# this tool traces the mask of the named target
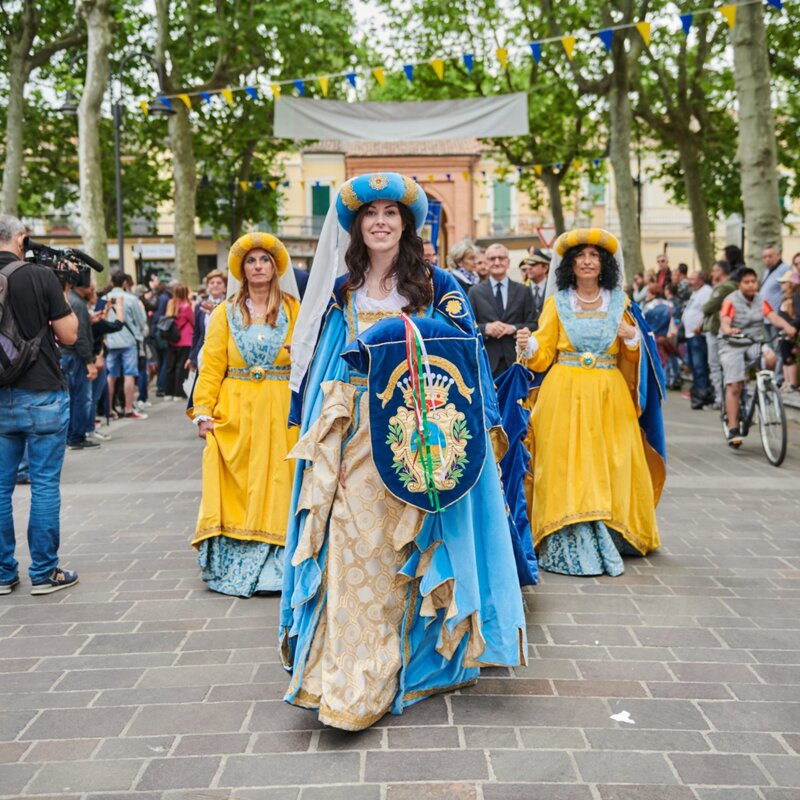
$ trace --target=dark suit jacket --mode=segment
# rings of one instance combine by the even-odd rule
[[[294,267],[293,270],[298,287],[299,294],[299,298],[302,302],[309,278],[309,274],[306,270]]]
[[[533,300],[534,314],[534,326],[531,330],[538,328],[538,322],[544,303],[544,296],[546,280],[541,284],[538,302],[538,304],[533,292],[533,283],[529,284],[527,288],[529,289]]]
[[[524,327],[534,330],[536,317],[532,293],[529,287],[509,279],[507,301],[502,318],[499,314],[491,283],[489,279],[471,288],[468,295],[471,304],[488,353],[492,375],[496,378],[516,361],[516,342],[513,334],[499,338],[489,337],[485,335],[486,324],[498,320],[513,325],[517,331]]]

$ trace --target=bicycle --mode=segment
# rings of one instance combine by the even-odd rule
[[[766,458],[773,465],[777,467],[783,463],[787,449],[787,426],[785,410],[778,388],[775,384],[772,370],[761,369],[761,352],[759,356],[746,364],[745,371],[746,376],[755,371],[755,391],[751,394],[748,390],[749,382],[745,380],[739,402],[739,430],[743,439],[747,436],[757,415],[761,441]],[[732,334],[724,338],[736,341],[744,347],[760,343],[755,340],[742,334]],[[723,400],[720,416],[723,432],[727,440],[729,427],[726,406]]]

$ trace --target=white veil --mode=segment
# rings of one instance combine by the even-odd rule
[[[350,242],[350,234],[339,225],[335,200],[329,207],[321,232],[318,244],[313,260],[308,282],[295,326],[291,346],[291,371],[289,384],[292,391],[299,391],[314,352],[319,330],[319,326],[328,304],[336,278],[346,271],[344,256]]]

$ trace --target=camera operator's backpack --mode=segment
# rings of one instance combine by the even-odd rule
[[[0,268],[0,386],[10,385],[35,362],[39,354],[42,339],[47,330],[46,325],[34,339],[25,339],[20,333],[9,302],[9,277],[27,262],[17,261]]]

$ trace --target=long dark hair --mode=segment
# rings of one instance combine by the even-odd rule
[[[565,253],[561,263],[556,271],[556,282],[558,290],[562,290],[570,288],[577,288],[577,281],[574,271],[574,266],[577,256],[589,245],[581,244],[571,248]],[[618,263],[612,254],[601,246],[594,246],[601,256],[601,271],[599,277],[599,286],[604,289],[612,290],[618,287],[620,283],[620,271]]]
[[[399,243],[399,251],[392,266],[388,277],[395,277],[397,281],[397,291],[408,300],[408,305],[402,309],[407,313],[420,311],[433,302],[432,271],[423,258],[423,240],[416,234],[414,215],[405,205],[398,203],[398,207],[403,224],[403,228]],[[366,204],[358,210],[351,226],[351,242],[345,254],[345,261],[349,273],[341,289],[345,295],[364,286],[369,264],[369,253],[361,233],[361,222],[371,204]]]

